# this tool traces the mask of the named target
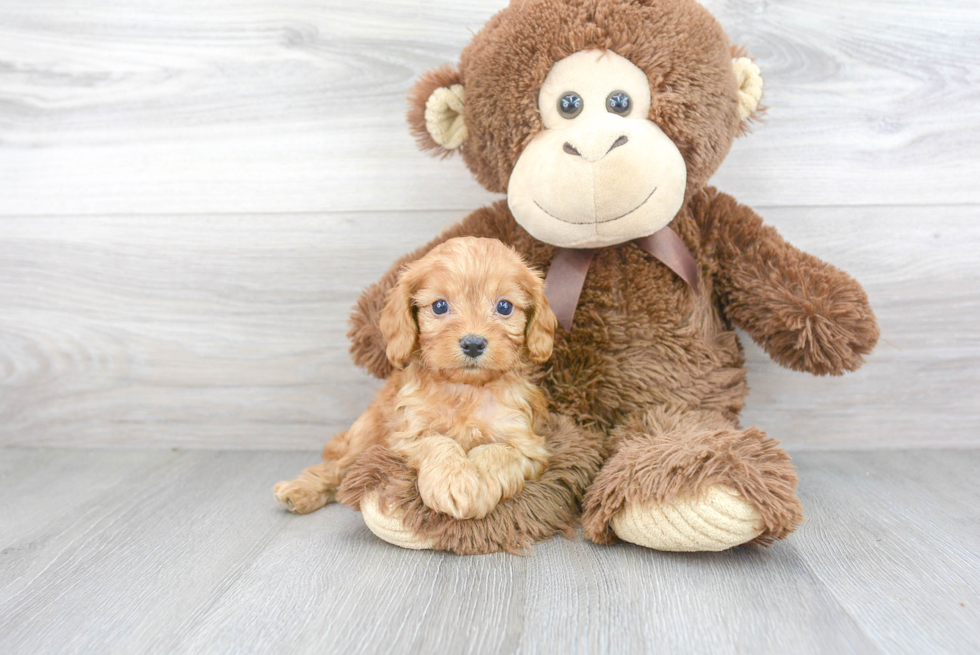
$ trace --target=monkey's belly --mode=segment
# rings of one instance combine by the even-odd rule
[[[608,429],[619,423],[628,415],[658,406],[713,410],[734,418],[742,408],[747,389],[744,362],[733,332],[726,332],[709,342],[669,337],[636,345],[594,344],[587,349],[577,344],[564,344],[556,353],[543,385],[558,411]]]

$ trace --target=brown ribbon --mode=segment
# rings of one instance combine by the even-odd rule
[[[589,268],[596,249],[574,249],[558,248],[546,277],[546,293],[549,303],[559,322],[567,330],[571,330],[574,315]],[[633,240],[634,243],[660,261],[685,281],[693,290],[695,294],[699,294],[698,279],[698,267],[695,259],[683,241],[670,227],[667,226],[651,235]]]

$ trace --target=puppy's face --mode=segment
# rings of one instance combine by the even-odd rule
[[[407,268],[389,297],[381,319],[381,328],[388,342],[388,355],[395,366],[404,366],[415,352],[419,352],[419,363],[425,368],[438,371],[458,381],[485,379],[515,368],[525,358],[535,362],[545,361],[551,354],[556,320],[546,301],[540,276],[529,269],[515,252],[496,240],[467,237],[448,240]]]

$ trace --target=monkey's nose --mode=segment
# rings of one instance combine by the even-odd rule
[[[607,136],[607,139],[597,135],[590,138],[584,138],[578,139],[578,143],[574,144],[570,141],[566,141],[563,145],[563,151],[568,154],[575,156],[582,157],[592,162],[600,160],[616,148],[627,144],[629,140],[626,135],[617,135],[615,139],[610,143]]]
[[[625,145],[629,140],[627,136],[623,135],[617,138],[610,147],[607,153],[618,147]]]
[[[465,335],[460,341],[460,345],[461,349],[466,356],[472,358],[476,358],[483,354],[487,346],[487,341],[484,337],[475,335]]]

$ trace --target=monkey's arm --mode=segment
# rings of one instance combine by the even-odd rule
[[[506,204],[496,203],[494,205],[476,210],[459,222],[444,229],[441,234],[427,244],[400,258],[383,274],[379,281],[367,287],[361,294],[350,316],[348,336],[351,342],[350,353],[355,364],[364,368],[375,377],[384,379],[392,372],[392,367],[386,356],[386,342],[380,331],[379,324],[380,315],[389,291],[394,285],[402,268],[423,256],[434,247],[452,238],[465,236],[492,237],[508,241],[496,226],[506,222],[499,215],[507,213]]]
[[[878,340],[879,330],[865,292],[858,282],[841,270],[792,246],[750,208],[739,204],[731,197],[711,189],[695,200],[694,213],[701,227],[704,243],[717,262],[716,289],[726,315],[737,326],[741,327],[778,363],[791,369],[819,375],[839,375],[859,368]]]

